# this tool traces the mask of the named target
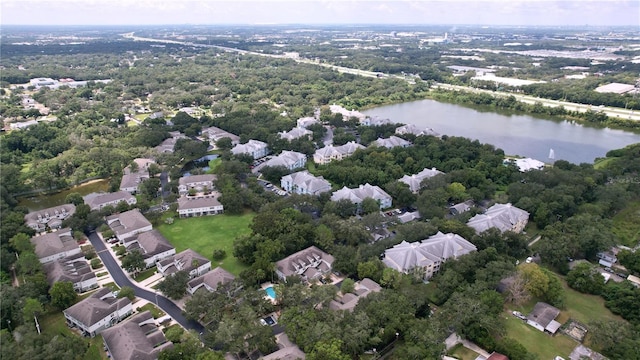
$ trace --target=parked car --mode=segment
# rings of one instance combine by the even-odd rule
[[[522,320],[526,320],[527,319],[523,314],[518,311],[513,311],[512,314],[516,317]]]

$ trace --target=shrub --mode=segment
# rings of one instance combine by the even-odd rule
[[[224,259],[226,256],[226,251],[221,249],[217,249],[213,251],[213,259],[218,261]]]

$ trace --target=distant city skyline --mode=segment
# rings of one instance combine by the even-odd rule
[[[415,1],[395,0],[261,0],[92,0],[1,0],[0,5],[0,19],[2,25],[142,25],[187,24],[355,24],[485,25],[538,26],[636,26],[640,27],[640,0],[481,0],[477,1],[459,0],[422,0]]]

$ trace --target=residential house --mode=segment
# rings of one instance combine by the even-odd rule
[[[57,206],[36,211],[30,212],[23,217],[27,226],[39,232],[42,232],[48,229],[59,229],[62,225],[62,221],[70,217],[75,213],[76,207],[72,204],[66,204]]]
[[[164,276],[168,276],[180,271],[184,271],[188,273],[190,278],[194,278],[202,275],[211,269],[211,261],[191,249],[187,249],[182,252],[160,261],[157,264],[157,269]]]
[[[331,184],[322,177],[315,177],[306,170],[283,176],[281,180],[281,188],[290,193],[313,195],[318,195],[324,192],[327,192],[331,190]]]
[[[178,140],[183,139],[188,139],[185,135],[177,131],[168,133],[172,136],[166,139],[159,145],[154,148],[160,153],[175,153],[175,146]]]
[[[297,127],[287,132],[278,132],[278,136],[279,135],[281,139],[285,139],[289,141],[290,142],[293,140],[300,138],[305,138],[309,140],[313,139],[312,138],[313,132],[302,127]]]
[[[450,233],[446,234],[440,232],[428,238],[418,242],[409,243],[405,241],[385,251],[383,261],[386,266],[403,273],[416,275],[425,280],[430,279],[433,275],[439,271],[441,264],[450,259],[455,259],[461,256],[477,250],[476,246],[457,234]]]
[[[100,210],[107,206],[111,206],[115,207],[121,202],[125,202],[128,206],[135,205],[137,202],[136,198],[130,193],[126,191],[117,191],[119,192],[107,193],[92,193],[87,195],[83,197],[85,203],[89,206],[91,210]]]
[[[521,158],[517,159],[505,159],[504,162],[506,164],[513,163],[518,168],[520,172],[525,172],[533,170],[540,170],[545,167],[545,163],[535,159],[529,158]]]
[[[243,154],[247,154],[252,155],[253,159],[257,159],[261,158],[265,156],[269,153],[268,146],[267,144],[261,141],[251,139],[247,143],[235,145],[231,150],[232,154],[236,155]]]
[[[596,255],[599,260],[599,264],[605,267],[609,267],[610,268],[618,261],[617,256],[617,248],[612,248],[611,250],[607,251],[603,251],[596,254]]]
[[[399,127],[395,129],[395,134],[399,135],[403,135],[410,134],[417,136],[438,136],[440,135],[431,128],[426,128],[422,129],[413,124],[404,125]]]
[[[390,149],[396,147],[400,147],[405,148],[411,146],[411,142],[408,141],[393,135],[388,138],[379,138],[371,143],[371,145],[380,147],[384,147],[388,149]]]
[[[150,178],[148,170],[150,165],[156,163],[151,159],[137,158],[133,160],[136,165],[136,169],[129,166],[125,167],[119,190],[126,191],[134,195],[138,190],[138,185],[145,180]]]
[[[58,282],[68,281],[72,284],[75,291],[82,293],[98,287],[97,278],[95,274],[90,267],[87,261],[82,253],[78,253],[65,258],[50,262],[43,265],[44,272],[46,273],[48,285],[52,286]]]
[[[233,146],[239,145],[240,141],[240,137],[236,135],[216,127],[210,127],[202,130],[201,135],[208,141],[209,141],[212,146],[216,146],[216,144],[220,139],[225,138],[229,138]]]
[[[412,212],[408,211],[396,216],[398,219],[402,224],[413,221],[421,218],[419,211],[414,211]]]
[[[137,250],[142,254],[147,268],[154,266],[159,261],[176,254],[176,250],[164,236],[156,229],[140,233],[134,238],[129,238],[126,243],[127,251],[132,251]]]
[[[562,324],[554,320],[560,315],[560,310],[546,303],[542,302],[537,302],[530,314],[527,317],[527,324],[541,331],[550,333],[555,334]]]
[[[102,335],[109,357],[115,360],[125,360],[158,359],[159,355],[163,350],[172,348],[173,344],[167,340],[163,332],[159,327],[150,311],[144,311],[108,329],[102,331]]]
[[[263,356],[258,359],[262,360],[305,360],[306,356],[304,352],[296,345],[291,345],[293,346],[288,346],[280,349],[270,354]]]
[[[65,228],[57,231],[32,237],[30,241],[34,246],[36,255],[39,259],[41,263],[45,264],[56,260],[61,259],[81,253],[81,249],[76,241],[72,236],[72,232],[70,228]]]
[[[332,193],[331,201],[339,201],[345,199],[350,201],[355,204],[360,205],[364,199],[371,198],[378,201],[381,210],[392,206],[392,199],[390,195],[377,186],[373,186],[367,183],[365,185],[361,185],[357,188],[351,189],[345,187]]]
[[[212,215],[220,214],[224,212],[224,208],[217,198],[220,195],[217,193],[213,193],[209,195],[194,197],[183,196],[178,199],[178,213],[181,218],[190,217]]]
[[[296,169],[303,168],[306,164],[307,158],[305,154],[293,151],[288,151],[284,150],[279,155],[274,157],[263,163],[263,167],[271,167],[282,166],[291,171]]]
[[[395,123],[390,120],[391,119],[378,117],[377,116],[371,117],[367,116],[367,117],[363,119],[359,119],[360,125],[367,126],[380,126],[392,124]]]
[[[193,189],[197,192],[202,192],[206,189],[210,190],[214,189],[214,181],[217,180],[217,176],[213,174],[204,174],[200,175],[183,176],[179,179],[179,183],[178,188],[180,195],[187,195],[190,189]]]
[[[486,360],[510,360],[506,355],[499,353],[498,353],[494,351],[490,355]]]
[[[114,233],[118,240],[124,243],[126,239],[130,238],[140,233],[152,230],[152,225],[141,213],[138,209],[134,209],[118,214],[116,214],[106,217],[106,220],[108,225]]]
[[[501,232],[510,231],[518,233],[522,231],[528,222],[529,214],[527,211],[518,208],[509,203],[505,204],[496,204],[491,207],[483,214],[476,215],[468,221],[467,225],[475,229],[478,234],[483,232],[492,227],[499,229]]]
[[[77,328],[81,331],[83,335],[93,337],[118,323],[128,316],[133,312],[131,300],[125,297],[121,298],[117,298],[110,288],[101,288],[89,297],[75,304],[63,311],[68,326],[72,328]]]
[[[474,205],[473,200],[467,200],[467,201],[456,204],[453,205],[449,207],[449,211],[451,215],[455,216],[463,213],[469,211],[472,207]]]
[[[640,277],[639,277],[632,275],[628,275],[626,279],[626,280],[630,282],[636,287],[640,288]]]
[[[326,253],[314,246],[310,247],[293,254],[279,261],[275,265],[275,270],[276,274],[281,280],[286,281],[287,276],[300,276],[303,281],[311,281],[331,272],[334,257]]]
[[[360,299],[364,298],[373,292],[377,292],[381,291],[380,285],[374,281],[368,278],[365,278],[355,283],[353,293],[347,293],[336,297],[336,299],[332,300],[329,305],[329,308],[333,310],[342,310],[353,311],[355,307]]]
[[[307,128],[312,125],[319,123],[318,119],[317,119],[314,117],[302,117],[304,118],[300,118],[295,122],[297,123],[297,127],[306,128]]]
[[[358,111],[352,110],[351,111],[341,106],[334,104],[329,106],[329,109],[332,113],[337,114],[341,114],[343,118],[344,121],[348,121],[352,118],[355,118],[360,122],[364,121],[367,117],[366,115]]]
[[[352,155],[356,150],[361,149],[365,149],[365,147],[352,141],[340,146],[329,145],[323,148],[316,150],[313,157],[316,164],[323,165],[328,163],[334,160],[341,160]]]
[[[403,182],[408,185],[410,190],[414,193],[418,193],[421,188],[421,185],[424,180],[444,173],[440,171],[435,168],[426,168],[418,173],[410,176],[406,175],[397,181]]]
[[[215,292],[219,286],[231,282],[235,280],[235,276],[229,272],[219,267],[217,267],[212,270],[202,275],[195,278],[188,282],[187,287],[188,292],[193,295],[198,289],[203,288],[210,292]]]

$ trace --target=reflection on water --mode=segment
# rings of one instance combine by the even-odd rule
[[[607,151],[640,142],[640,135],[625,131],[585,126],[574,122],[553,120],[526,115],[506,114],[484,111],[455,104],[443,103],[432,100],[422,100],[371,109],[363,112],[368,115],[388,118],[396,122],[432,128],[441,135],[460,136],[478,140],[483,143],[488,143],[504,150],[506,154],[530,157],[547,162],[552,162],[548,158],[549,150],[554,149],[556,160],[563,159],[574,163],[593,162],[596,157],[604,157]]]
[[[30,211],[34,211],[43,209],[64,204],[66,196],[71,193],[75,192],[79,193],[83,196],[93,192],[107,192],[109,188],[109,179],[99,179],[65,190],[52,194],[35,195],[18,198],[19,206],[26,206]]]

